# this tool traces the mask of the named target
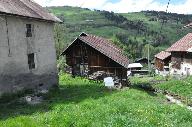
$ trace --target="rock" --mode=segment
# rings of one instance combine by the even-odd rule
[[[42,90],[38,92],[42,94],[47,94],[49,91],[46,89]]]
[[[26,102],[28,103],[26,104],[32,105],[36,105],[42,103],[43,99],[44,98],[40,97],[34,96],[35,97],[29,96],[25,96],[27,97],[24,97]]]

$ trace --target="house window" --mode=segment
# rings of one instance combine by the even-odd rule
[[[32,37],[32,25],[30,24],[26,24],[26,37]]]
[[[28,61],[29,69],[32,70],[30,69],[35,69],[35,57],[34,53],[30,53],[32,54],[28,54]]]

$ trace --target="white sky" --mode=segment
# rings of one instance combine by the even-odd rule
[[[131,12],[136,12],[144,10],[150,10],[165,11],[166,9],[167,4],[163,4],[153,0],[119,0],[119,2],[113,3],[108,0],[33,0],[35,1],[41,5],[44,6],[66,6],[64,5],[72,6],[76,6],[86,8],[104,10],[118,12],[124,13]],[[192,0],[185,0],[185,2],[178,4],[170,4],[168,11],[169,12],[173,12],[183,14],[192,14]]]

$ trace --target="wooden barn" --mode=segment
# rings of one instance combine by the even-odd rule
[[[164,71],[165,70],[165,66],[169,66],[169,64],[171,60],[171,53],[164,51],[162,51],[156,55],[155,56],[155,68],[159,71]]]
[[[72,70],[72,74],[75,75],[84,76],[92,74],[95,72],[99,71],[103,71],[110,74],[114,74],[116,76],[120,79],[126,79],[127,81],[127,70],[129,63],[129,62],[128,58],[124,55],[122,50],[113,44],[108,40],[101,37],[96,36],[84,33],[81,34],[81,35],[72,42],[72,44],[67,47],[62,54],[66,56],[66,64],[70,66]]]
[[[192,75],[192,33],[190,33],[188,34],[179,40],[175,43],[169,48],[166,51],[170,52],[172,57],[171,60],[172,66],[171,73],[183,75]]]

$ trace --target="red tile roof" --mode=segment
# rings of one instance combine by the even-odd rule
[[[159,59],[164,60],[172,55],[171,54],[171,53],[164,51],[162,51],[156,55],[154,56]]]
[[[121,65],[126,68],[128,68],[129,62],[128,58],[124,55],[123,56],[123,52],[122,49],[119,48],[110,41],[101,37],[96,36],[88,34],[86,34],[82,33],[86,36],[81,36],[81,35],[77,38],[79,39],[87,44],[100,52],[106,56],[110,58]],[[64,53],[69,47],[63,52],[64,55]]]
[[[189,33],[181,39],[175,43],[169,48],[165,51],[171,52],[175,52],[173,51],[178,52],[187,52],[191,47],[192,49],[192,33]]]
[[[56,22],[61,22],[61,20],[57,18],[57,17],[51,14],[42,7],[36,3],[32,0],[0,0],[0,13],[2,13],[10,15],[24,16],[25,17],[33,18],[45,20]]]

